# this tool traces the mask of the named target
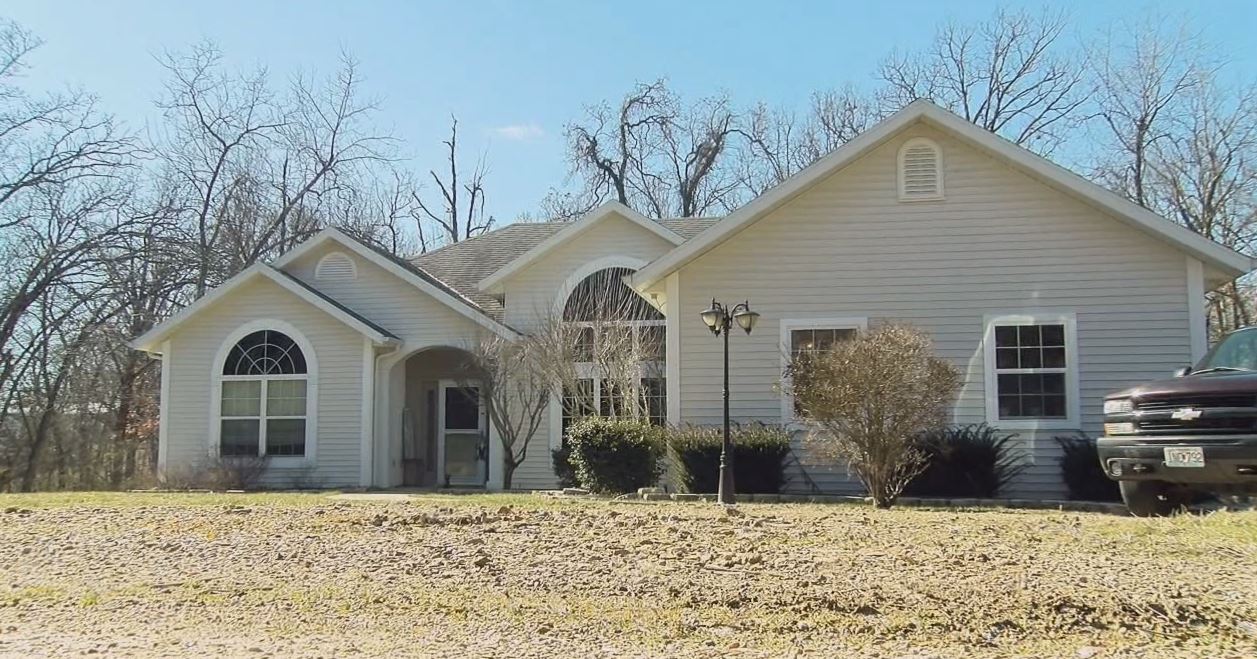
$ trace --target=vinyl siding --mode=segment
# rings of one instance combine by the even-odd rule
[[[170,370],[170,395],[168,417],[161,420],[168,432],[167,470],[186,470],[202,465],[210,455],[209,428],[217,419],[210,407],[213,375],[222,366],[214,361],[226,336],[248,322],[266,319],[285,321],[299,329],[313,346],[319,369],[310,375],[318,380],[316,464],[310,469],[270,469],[264,478],[264,484],[273,487],[356,486],[359,481],[359,451],[361,432],[362,335],[269,280],[259,279],[244,285],[206,310],[170,337],[171,355],[162,365]]]
[[[1164,375],[1190,360],[1185,254],[940,132],[917,124],[681,269],[679,311],[686,318],[680,324],[682,419],[690,423],[715,424],[721,420],[720,343],[696,320],[688,321],[714,297],[729,302],[747,300],[762,315],[758,332],[732,335],[731,406],[735,419],[781,423],[781,395],[774,389],[781,375],[780,327],[782,318],[867,317],[871,325],[890,320],[909,322],[930,332],[938,353],[962,369],[966,383],[954,410],[957,423],[985,422],[984,316],[1028,311],[1076,313],[1082,430],[1096,435],[1100,429],[1102,396],[1110,390]],[[943,150],[945,201],[903,204],[897,200],[896,152],[905,140],[919,136],[933,138]],[[1034,462],[1012,489],[1019,496],[1058,496],[1064,493],[1056,460],[1060,452],[1052,437],[1065,431],[1018,431],[1020,444]],[[804,453],[801,459],[823,490],[838,492],[859,489],[836,469],[814,464]],[[803,487],[796,469],[791,486]]]
[[[525,333],[547,314],[562,310],[557,299],[569,277],[591,263],[610,256],[618,256],[648,262],[662,255],[672,248],[672,244],[629,220],[614,216],[603,220],[572,240],[554,249],[504,282],[505,302],[505,323]],[[530,446],[525,461],[516,472],[515,481],[518,488],[553,488],[556,484],[550,455],[552,436],[560,431],[547,420]]]
[[[380,377],[376,386],[376,398],[386,397],[390,401],[385,419],[377,417],[375,430],[377,439],[375,477],[377,483],[395,485],[401,482],[401,419],[405,398],[404,394],[390,395],[389,386],[403,386],[407,358],[426,359],[419,351],[436,346],[470,349],[490,334],[488,329],[421,290],[413,284],[337,245],[329,243],[313,250],[287,265],[285,271],[315,287],[337,301],[390,331],[402,341],[399,350],[379,360]],[[319,280],[314,276],[318,261],[331,251],[344,251],[355,261],[358,277],[353,280]],[[381,449],[380,441],[387,442],[387,451]],[[361,340],[355,343],[361,356]]]

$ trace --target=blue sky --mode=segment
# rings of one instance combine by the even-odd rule
[[[879,2],[540,2],[297,2],[218,0],[211,2],[111,2],[63,0],[55,2],[0,3],[0,13],[31,29],[47,42],[33,57],[28,83],[34,88],[72,84],[98,94],[102,106],[137,130],[155,115],[152,101],[160,92],[162,72],[153,55],[207,38],[218,42],[233,67],[267,66],[277,83],[296,71],[332,72],[342,46],[360,60],[368,94],[383,101],[380,123],[403,139],[414,170],[439,166],[450,113],[458,116],[468,157],[487,153],[489,210],[504,221],[534,209],[549,188],[563,185],[566,174],[561,135],[563,124],[579,116],[582,105],[621,96],[634,82],[666,77],[681,94],[693,98],[726,91],[738,105],[763,100],[773,105],[803,107],[812,91],[852,84],[869,88],[878,62],[893,49],[916,49],[928,44],[936,25],[944,20],[975,21],[989,17],[999,6],[1040,10],[1044,4],[982,1],[925,2],[906,0]],[[1092,1],[1060,4],[1072,17],[1074,37],[1095,35],[1115,23],[1152,14],[1189,18],[1231,62],[1233,71],[1257,71],[1257,46],[1250,32],[1257,24],[1257,1],[1135,2]]]

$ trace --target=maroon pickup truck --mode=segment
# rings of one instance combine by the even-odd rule
[[[1131,513],[1140,516],[1166,515],[1174,512],[1198,493],[1231,494],[1257,494],[1257,326],[1234,331],[1218,343],[1194,368],[1182,368],[1173,378],[1147,383],[1108,395],[1104,402],[1104,436],[1096,441],[1101,464],[1110,478],[1118,481],[1124,501]]]

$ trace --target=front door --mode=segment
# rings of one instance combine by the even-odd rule
[[[486,468],[488,448],[486,415],[479,386],[475,383],[441,381],[438,409],[437,439],[439,474],[439,484],[449,487],[483,487],[486,482]]]

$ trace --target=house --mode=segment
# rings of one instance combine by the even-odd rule
[[[762,317],[754,334],[732,336],[731,395],[734,418],[788,424],[802,434],[777,384],[792,351],[814,349],[884,320],[906,321],[930,332],[938,353],[962,369],[965,381],[953,414],[956,423],[987,422],[1015,433],[1029,467],[1012,487],[1020,497],[1061,495],[1054,435],[1100,431],[1103,393],[1172,372],[1206,351],[1205,293],[1253,269],[1249,258],[1192,233],[928,102],[917,101],[724,218],[653,221],[613,202],[572,223],[517,224],[405,261],[375,251],[335,230],[326,230],[270,264],[253,265],[133,343],[162,359],[159,465],[164,469],[195,465],[217,454],[269,454],[268,483],[283,485],[298,477],[326,486],[465,485],[494,487],[502,484],[500,442],[483,440],[490,430],[463,368],[463,350],[480,336],[517,337],[564,303],[583,282],[632,287],[652,308],[631,322],[643,340],[660,344],[665,370],[640,386],[659,422],[713,424],[721,421],[721,346],[697,316],[712,300],[747,301]],[[564,406],[553,400],[540,437],[515,475],[515,487],[544,488],[555,485],[549,449],[560,445]],[[803,451],[790,487],[838,492],[856,488],[840,468],[816,464]],[[584,396],[608,396],[592,376]]]

